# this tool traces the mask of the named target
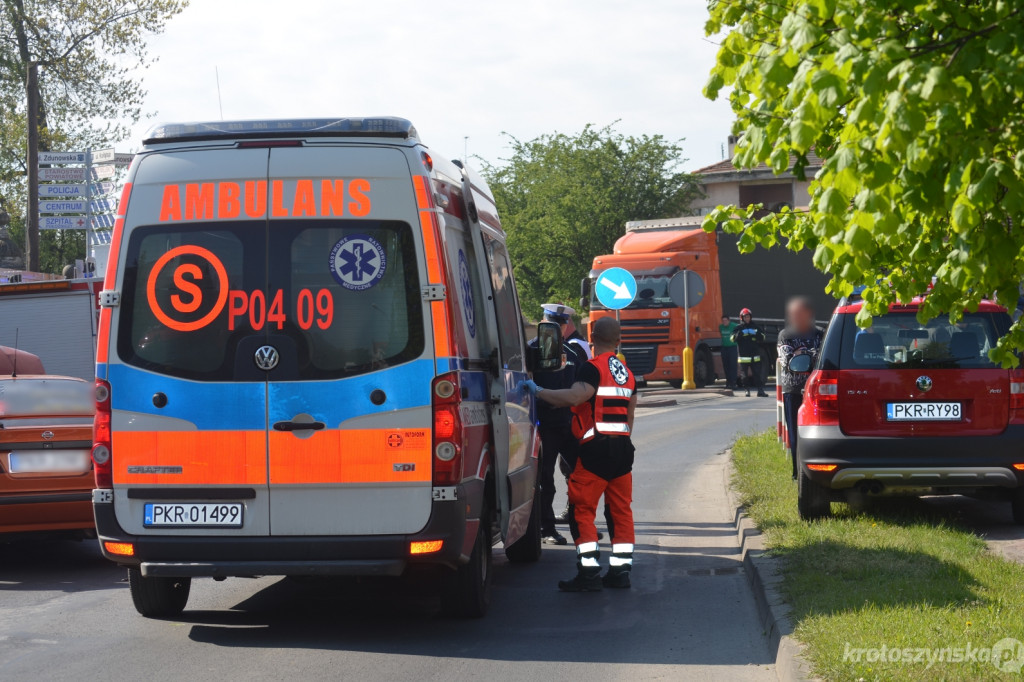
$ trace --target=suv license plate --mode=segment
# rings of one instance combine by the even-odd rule
[[[887,404],[887,421],[960,421],[962,417],[962,404],[958,402],[918,402],[892,402]]]
[[[144,507],[144,527],[203,528],[216,527],[241,528],[243,524],[243,504],[239,503],[146,503]]]

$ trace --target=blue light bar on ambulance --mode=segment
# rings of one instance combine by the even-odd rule
[[[370,118],[335,118],[228,121],[200,122],[176,124],[161,124],[154,127],[148,132],[144,140],[146,145],[182,141],[195,141],[240,138],[297,137],[329,136],[344,137],[394,137],[406,139],[419,139],[415,127],[406,119],[394,117],[374,117]]]

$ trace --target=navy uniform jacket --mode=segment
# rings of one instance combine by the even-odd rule
[[[570,388],[577,380],[577,374],[587,359],[577,345],[565,341],[563,345],[563,353],[567,359],[564,367],[558,370],[538,370],[533,373],[533,378],[537,385],[546,389],[557,389]],[[570,428],[572,417],[571,407],[554,407],[539,399],[536,404],[538,417],[541,427]],[[530,347],[537,347],[537,339],[530,341]]]

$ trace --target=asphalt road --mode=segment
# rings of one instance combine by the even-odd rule
[[[458,621],[439,616],[436,600],[415,587],[394,581],[368,582],[320,580],[304,582],[275,578],[194,581],[187,611],[175,621],[144,620],[133,610],[123,571],[103,560],[92,542],[22,542],[0,545],[0,679],[196,679],[209,680],[309,678],[414,680],[489,678],[525,680],[774,679],[772,662],[739,559],[730,509],[724,495],[725,458],[721,453],[736,434],[763,429],[775,423],[773,399],[720,398],[640,411],[638,419],[634,503],[638,534],[633,590],[562,595],[555,584],[575,571],[572,548],[547,548],[539,565],[511,566],[497,550],[492,610],[484,621]]]

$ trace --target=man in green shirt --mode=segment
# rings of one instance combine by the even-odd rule
[[[721,339],[721,358],[726,380],[726,387],[733,390],[736,386],[737,376],[738,353],[736,344],[732,338],[733,333],[739,326],[739,324],[730,320],[729,316],[722,316],[719,328]]]

